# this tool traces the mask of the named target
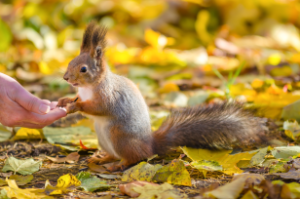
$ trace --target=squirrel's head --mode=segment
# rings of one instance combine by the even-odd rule
[[[63,77],[66,81],[74,86],[82,87],[91,85],[100,81],[101,77],[105,73],[107,69],[103,60],[103,56],[106,43],[105,36],[107,31],[106,28],[98,27],[95,22],[90,23],[85,31],[80,51],[80,55],[73,59],[69,64],[66,72]]]

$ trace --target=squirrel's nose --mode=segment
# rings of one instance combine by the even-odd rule
[[[68,81],[69,77],[68,78],[67,72],[66,72],[63,77],[64,80]]]

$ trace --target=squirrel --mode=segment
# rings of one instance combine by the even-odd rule
[[[104,59],[104,54],[106,43],[105,37],[108,29],[99,26],[93,21],[86,28],[80,50],[80,54],[71,61],[63,77],[68,83],[78,88],[77,96],[73,98],[60,98],[57,107],[66,107],[67,113],[72,113],[80,111],[93,118],[100,147],[108,154],[104,157],[96,161],[99,163],[105,163],[117,159],[122,159],[118,169],[127,167],[156,154],[161,155],[166,154],[171,147],[185,146],[197,148],[216,149],[232,149],[232,147],[251,145],[264,142],[264,135],[268,129],[265,120],[254,116],[248,111],[243,109],[242,105],[235,103],[226,102],[222,104],[215,104],[204,107],[200,106],[183,108],[177,110],[173,110],[157,131],[152,132],[148,110],[146,103],[141,93],[137,87],[132,81],[125,77],[117,75],[111,72]]]

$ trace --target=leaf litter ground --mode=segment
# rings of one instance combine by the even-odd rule
[[[79,145],[75,145],[68,142],[49,143],[49,138],[40,140],[35,139],[19,140],[17,132],[13,141],[1,142],[0,156],[2,160],[0,164],[0,185],[9,191],[8,185],[12,187],[11,182],[4,179],[16,181],[17,190],[22,189],[36,188],[45,189],[45,193],[55,198],[103,198],[129,197],[124,195],[129,190],[142,195],[148,193],[162,195],[168,195],[179,198],[194,197],[202,193],[206,197],[221,198],[220,194],[228,194],[228,197],[236,198],[240,194],[247,196],[252,194],[257,195],[267,193],[257,193],[252,190],[254,186],[264,189],[267,185],[263,183],[279,180],[287,182],[300,179],[300,174],[298,170],[300,163],[296,156],[300,154],[300,147],[267,147],[248,152],[236,151],[213,151],[202,149],[190,149],[186,147],[175,149],[166,156],[150,158],[147,162],[142,162],[123,172],[110,173],[107,169],[112,163],[100,166],[88,164],[87,160],[95,151],[79,150]],[[81,181],[81,185],[59,188],[55,187],[59,179],[68,173]],[[80,129],[89,125],[79,114],[76,116],[72,115],[63,120],[70,126],[83,125]],[[241,180],[231,182],[233,174],[245,172],[259,175],[240,176]],[[164,188],[154,188],[165,181],[173,186]],[[284,127],[297,131],[297,127],[294,122]],[[252,183],[246,188],[246,184],[248,177],[257,183]],[[150,182],[142,186],[134,184],[140,181]],[[234,188],[236,183],[240,185],[240,189],[230,189],[231,183]],[[39,161],[42,165],[38,171],[31,165],[39,165]],[[61,120],[51,126],[63,126]],[[74,117],[79,117],[78,122],[74,123]],[[269,191],[276,189],[269,184]],[[33,190],[30,194],[38,196]],[[23,165],[23,160],[30,161]],[[157,189],[165,191],[152,192]],[[226,183],[228,187],[222,188]],[[227,189],[232,190],[224,193]],[[119,187],[122,183],[124,187]]]

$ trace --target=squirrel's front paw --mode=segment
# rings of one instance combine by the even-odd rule
[[[77,106],[76,107],[76,103],[72,102],[74,103],[68,103],[66,107],[67,113],[67,114],[77,112],[79,110]]]
[[[71,100],[73,99],[67,98],[61,98],[58,100],[57,107],[66,107],[67,105],[68,104],[74,101]]]

